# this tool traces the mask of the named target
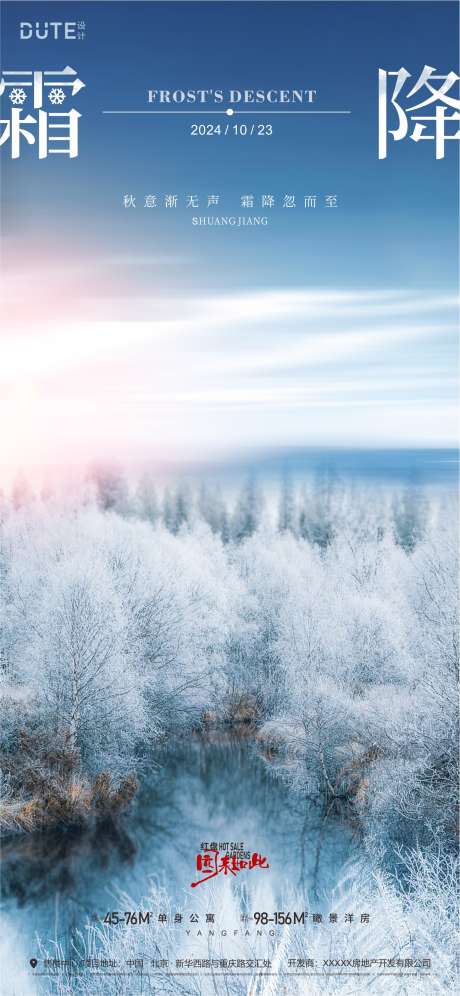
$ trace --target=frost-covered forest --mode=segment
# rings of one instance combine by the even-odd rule
[[[288,480],[265,491],[251,479],[230,497],[211,485],[159,487],[148,473],[130,486],[118,472],[96,472],[78,494],[36,496],[22,479],[0,506],[0,656],[4,720],[2,732],[3,796],[0,813],[5,831],[13,833],[97,818],[97,812],[127,808],[148,764],[168,738],[219,725],[250,725],[267,766],[296,793],[347,805],[377,869],[392,876],[393,902],[405,902],[436,931],[441,907],[446,933],[446,901],[455,904],[454,856],[456,843],[458,650],[456,620],[457,539],[455,499],[448,490],[347,484],[324,478],[296,485]]]

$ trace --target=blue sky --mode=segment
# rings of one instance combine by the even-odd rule
[[[417,78],[426,63],[445,73],[456,67],[458,6],[454,3],[20,3],[6,3],[2,13],[4,68],[62,68],[69,62],[87,86],[74,100],[82,114],[79,159],[58,157],[38,162],[34,148],[12,163],[2,148],[5,258],[14,345],[9,338],[2,398],[15,397],[25,343],[33,332],[38,360],[31,349],[24,376],[36,425],[43,408],[42,434],[56,452],[65,442],[48,430],[60,411],[63,430],[102,448],[117,442],[125,452],[210,452],[216,447],[288,445],[447,445],[455,433],[455,340],[457,277],[457,142],[448,143],[445,160],[435,161],[432,142],[393,144],[387,161],[377,159],[377,71],[405,67]],[[350,116],[273,117],[274,136],[262,139],[193,138],[187,133],[193,117],[107,116],[103,109],[148,109],[148,88],[312,87],[318,91],[316,109],[350,109]],[[142,209],[144,193],[220,193],[221,206],[192,214],[238,214],[240,194],[295,193],[301,206],[304,193],[338,194],[338,210],[273,210],[268,228],[244,229],[193,228],[186,208],[171,212]],[[72,42],[19,41],[18,21],[84,19],[86,39]],[[21,297],[29,284],[38,306],[34,327],[21,328]],[[123,210],[122,199],[126,192],[136,194],[138,209]],[[96,420],[101,431],[88,433]]]

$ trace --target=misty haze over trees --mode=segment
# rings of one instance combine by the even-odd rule
[[[274,774],[300,795],[349,804],[376,868],[396,870],[415,908],[431,917],[451,878],[456,839],[458,713],[457,709],[458,648],[456,614],[457,545],[455,497],[447,490],[347,485],[326,476],[295,486],[288,478],[274,491],[249,478],[230,501],[217,486],[181,484],[160,489],[147,472],[133,486],[110,468],[95,472],[77,496],[36,495],[22,478],[0,505],[0,658],[4,717],[2,739],[4,797],[0,812],[5,830],[15,832],[92,818],[103,807],[127,806],[145,767],[167,738],[218,723],[250,723]],[[438,883],[428,891],[419,865],[434,857]]]

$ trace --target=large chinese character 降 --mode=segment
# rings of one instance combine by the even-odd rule
[[[412,75],[402,66],[397,72],[379,69],[379,159],[386,159],[388,150],[388,135],[392,135],[395,142],[408,136],[415,142],[422,140],[434,140],[436,160],[444,158],[446,140],[460,139],[460,131],[458,127],[450,134],[446,129],[450,122],[460,122],[460,99],[451,95],[449,91],[460,79],[456,73],[437,74],[435,68],[425,65],[416,83],[403,95],[404,89]],[[405,106],[401,106],[422,90],[428,91],[428,96],[416,103]],[[397,126],[392,129],[388,123],[389,112],[397,115]],[[394,78],[394,86],[390,101],[388,97],[388,77]],[[422,114],[412,113],[429,107],[435,112]],[[444,81],[438,86],[432,86],[432,81]],[[453,112],[447,113],[449,109]]]

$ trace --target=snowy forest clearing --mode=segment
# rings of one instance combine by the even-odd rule
[[[85,933],[91,910],[76,915],[74,873],[83,852],[96,886],[97,840],[116,863],[109,882],[139,903],[151,875],[177,902],[171,876],[187,889],[193,877],[194,858],[215,811],[240,840],[247,807],[255,817],[245,833],[248,846],[273,856],[289,882],[300,880],[295,900],[313,909],[311,857],[317,853],[318,819],[324,835],[333,834],[334,846],[323,863],[330,880],[318,891],[331,894],[343,878],[345,864],[339,856],[357,846],[369,891],[354,866],[346,897],[360,903],[367,895],[390,932],[380,934],[380,951],[389,950],[389,938],[411,936],[411,951],[433,960],[432,988],[408,988],[409,993],[445,991],[454,979],[453,961],[440,952],[439,935],[454,930],[457,762],[456,510],[450,491],[364,489],[326,483],[296,492],[285,482],[275,511],[250,481],[230,509],[218,493],[180,488],[158,499],[146,478],[133,493],[119,480],[105,476],[76,500],[33,500],[19,493],[1,509],[0,554],[4,793],[0,811],[7,834],[4,851],[12,921],[15,901],[27,902],[46,949],[52,939],[63,945],[80,930],[108,951],[115,940],[110,928],[97,936]],[[175,797],[159,803],[160,786],[189,778],[188,809]],[[290,828],[289,806],[299,812],[304,829],[294,844],[276,840]],[[75,979],[56,983],[58,993],[106,993]],[[50,896],[73,912],[59,914],[59,939],[51,929]],[[151,849],[140,865],[142,821],[150,826]],[[224,731],[239,730],[231,756],[226,752]],[[193,809],[195,799],[212,808],[199,819]],[[125,857],[142,871],[141,880],[123,866]],[[192,771],[176,748],[188,743]],[[273,903],[282,897],[270,869]],[[47,828],[47,834],[20,836],[18,831]],[[39,894],[50,871],[49,896]],[[165,826],[170,828],[167,846],[161,842]],[[161,884],[160,868],[170,879]]]
[[[39,957],[110,959],[119,965],[142,952],[175,963],[176,958],[271,958],[273,964],[299,958],[328,958],[330,945],[345,958],[365,955],[378,958],[437,958],[440,942],[451,936],[453,951],[455,930],[444,905],[455,897],[455,875],[444,878],[444,892],[433,921],[433,882],[419,853],[413,860],[420,882],[416,894],[399,893],[388,874],[376,874],[359,829],[351,824],[345,812],[329,810],[319,800],[305,799],[272,775],[255,751],[250,739],[222,735],[216,739],[176,742],[160,755],[160,767],[146,776],[127,822],[105,820],[96,830],[17,837],[4,853],[4,925],[18,964],[33,952]],[[196,877],[195,850],[210,833],[218,838],[239,838],[266,855],[271,868],[229,880],[221,876],[191,891],[190,882]],[[143,977],[130,977],[129,994],[169,993],[221,994],[224,981],[219,972],[204,972],[194,980],[186,969],[175,977],[158,969],[152,972],[147,961]],[[103,976],[96,971],[70,976],[59,971],[37,981],[33,993],[95,996],[126,992],[126,979]],[[319,992],[353,992],[350,979],[304,977],[291,969],[288,993],[302,995]],[[306,924],[300,928],[263,926],[258,934],[253,918],[241,919],[256,910],[309,910]],[[453,968],[443,954],[443,987],[439,986],[432,973],[421,972],[417,983],[406,969],[411,994],[444,992]],[[284,990],[272,979],[226,974],[225,985],[231,994],[247,994],[271,979],[274,994]],[[104,924],[107,910],[152,910],[150,922],[129,927]],[[405,992],[400,978],[396,990],[390,974],[380,979],[375,968],[363,976],[372,993]],[[214,911],[215,921],[206,922],[208,911]],[[422,886],[424,902],[418,906]],[[178,911],[182,922],[174,922]],[[198,923],[189,920],[198,914]]]

